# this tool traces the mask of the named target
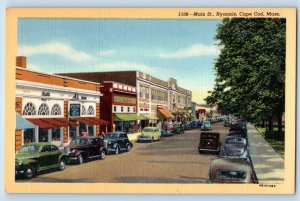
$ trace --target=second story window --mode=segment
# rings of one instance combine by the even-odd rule
[[[121,112],[123,112],[123,107],[121,107]]]
[[[130,107],[127,107],[127,112],[130,112]]]
[[[115,112],[117,111],[117,107],[115,105],[113,108],[114,113]]]

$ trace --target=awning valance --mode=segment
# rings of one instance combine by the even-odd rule
[[[90,125],[108,125],[109,123],[109,122],[96,117],[78,117],[74,118],[74,120]]]
[[[158,110],[164,117],[169,118],[174,118],[174,116],[170,113],[172,112],[170,112],[165,108],[158,108]]]
[[[26,119],[33,124],[41,128],[48,129],[50,129],[64,127],[70,126],[73,127],[77,126],[77,124],[68,120],[65,118],[40,118],[28,119],[30,118]]]
[[[114,121],[128,121],[141,120],[141,117],[138,117],[140,116],[134,113],[132,114],[114,114]]]
[[[140,114],[140,115],[142,118],[142,120],[157,120],[158,118],[151,114]]]
[[[34,124],[33,124],[21,116],[17,113],[16,114],[16,130],[23,130],[28,129],[35,128]]]

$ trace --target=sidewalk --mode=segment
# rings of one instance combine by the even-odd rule
[[[282,183],[284,180],[284,161],[266,141],[252,124],[247,124],[248,134],[249,149],[252,162],[254,168],[256,173],[257,177],[259,183],[270,183],[268,184]]]

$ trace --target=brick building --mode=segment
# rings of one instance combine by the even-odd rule
[[[154,120],[158,118],[163,121],[173,119],[177,121],[181,121],[188,118],[189,110],[191,106],[191,101],[192,95],[191,91],[178,86],[177,79],[171,78],[167,81],[165,81],[139,71],[119,71],[117,72],[99,72],[77,73],[66,73],[61,75],[73,77],[78,79],[82,79],[102,84],[108,80],[125,84],[131,86],[136,87],[137,91],[137,113],[142,114],[150,120]]]
[[[28,121],[35,125],[35,129],[16,130],[16,152],[24,144],[30,142],[36,142],[47,141],[62,147],[64,143],[68,142],[70,138],[80,135],[81,131],[86,131],[90,135],[95,135],[100,133],[100,126],[108,123],[100,119],[100,95],[100,83],[91,82],[68,77],[37,72],[27,69],[26,58],[19,56],[16,61],[16,101],[15,106],[16,112]]]

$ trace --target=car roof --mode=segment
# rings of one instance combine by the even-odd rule
[[[127,134],[125,132],[117,131],[115,132],[111,132],[107,133],[107,135],[110,134],[118,135],[121,134]]]
[[[146,127],[143,129],[157,129],[157,127]]]
[[[32,145],[37,146],[53,145],[53,144],[46,142],[30,142],[32,143],[27,143],[22,146],[28,146]]]
[[[213,171],[222,170],[226,170],[243,171],[252,171],[252,168],[249,162],[245,160],[239,159],[230,159],[221,158],[217,159],[214,159],[211,164],[211,170]]]

